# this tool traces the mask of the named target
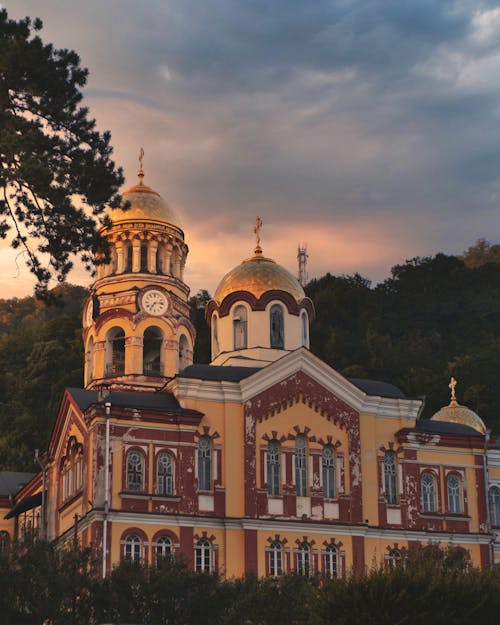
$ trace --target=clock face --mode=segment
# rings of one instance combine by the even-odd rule
[[[147,313],[158,316],[164,315],[168,308],[168,300],[166,295],[162,291],[155,289],[151,289],[142,294],[142,307]]]

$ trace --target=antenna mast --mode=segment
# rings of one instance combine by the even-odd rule
[[[308,257],[307,250],[307,245],[304,243],[298,245],[298,252],[297,256],[298,264],[298,280],[302,287],[306,285],[308,281],[307,266],[307,261]]]

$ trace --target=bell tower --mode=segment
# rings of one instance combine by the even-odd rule
[[[144,184],[143,157],[145,152],[141,149],[139,160],[138,184],[123,193],[122,207],[108,210],[112,225],[101,230],[109,243],[111,261],[97,267],[97,278],[85,303],[83,317],[85,357],[85,387],[92,388],[107,381],[126,390],[154,390],[164,385],[167,380],[192,362],[195,331],[189,317],[188,295],[190,290],[183,280],[184,268],[188,252],[180,220],[171,207],[157,192]]]

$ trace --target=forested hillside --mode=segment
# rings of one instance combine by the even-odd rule
[[[315,305],[316,317],[311,327],[311,350],[347,377],[366,377],[395,383],[410,397],[426,396],[425,418],[449,402],[448,380],[452,374],[458,381],[457,394],[460,402],[475,410],[496,433],[500,433],[500,294],[500,266],[496,247],[480,242],[462,258],[440,254],[430,258],[415,259],[393,268],[390,278],[372,288],[369,282],[360,276],[335,276],[328,274],[312,282],[305,288]],[[59,287],[57,305],[47,304],[31,298],[0,300],[0,469],[33,470],[33,449],[46,447],[63,388],[69,385],[81,386],[83,378],[83,356],[81,338],[81,310],[86,291],[80,287]],[[204,305],[209,297],[205,290],[191,298],[193,317],[198,333],[195,361],[209,362],[210,339],[204,320]]]

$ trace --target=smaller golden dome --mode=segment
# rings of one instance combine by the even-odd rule
[[[148,186],[143,184],[142,180],[143,174],[139,171],[139,183],[123,193],[123,202],[130,202],[130,207],[125,211],[120,208],[110,209],[109,216],[114,224],[118,223],[134,221],[157,221],[166,223],[177,228],[182,231],[182,225],[178,216],[169,204],[155,191]]]
[[[449,386],[452,391],[450,404],[442,408],[431,417],[432,421],[451,422],[467,426],[476,430],[482,435],[486,435],[486,426],[480,417],[473,411],[465,406],[459,404],[456,399],[455,394],[456,381],[452,377]]]
[[[273,260],[262,255],[262,250],[257,245],[254,256],[245,260],[225,275],[217,288],[213,298],[219,306],[228,294],[238,291],[246,291],[252,294],[258,299],[267,291],[280,290],[289,293],[299,303],[306,297],[303,288],[295,277],[287,270]]]

